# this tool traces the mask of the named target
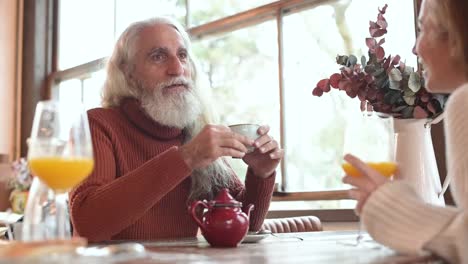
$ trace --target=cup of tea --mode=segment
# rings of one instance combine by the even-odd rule
[[[261,125],[253,124],[235,124],[233,125],[229,125],[228,127],[234,132],[238,134],[244,135],[250,139],[255,140],[260,136],[257,132],[260,126]],[[253,152],[255,148],[252,146],[247,146],[248,151],[246,152],[249,153]]]

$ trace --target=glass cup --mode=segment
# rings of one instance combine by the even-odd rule
[[[375,112],[364,112],[358,115],[348,117],[345,133],[343,150],[344,154],[352,154],[362,160],[385,177],[392,177],[396,171],[397,167],[395,160],[395,139],[393,122],[393,118],[391,115]],[[361,177],[360,172],[349,163],[343,161],[342,167],[346,175],[354,177]],[[355,245],[359,245],[363,237],[362,233],[363,227],[360,220],[357,240]]]
[[[79,183],[91,173],[94,165],[92,144],[87,116],[86,112],[82,104],[65,104],[55,101],[42,101],[37,104],[31,135],[29,140],[28,161],[32,174],[38,178],[53,191],[54,201],[56,227],[55,239],[67,239],[71,236],[67,230],[67,192]]]

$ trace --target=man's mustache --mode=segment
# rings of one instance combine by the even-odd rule
[[[181,77],[177,77],[165,82],[158,84],[158,88],[169,88],[173,86],[183,86],[188,89],[192,89],[193,85],[193,83],[192,81],[187,79],[188,78]]]

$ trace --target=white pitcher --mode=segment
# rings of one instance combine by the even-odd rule
[[[442,189],[433,147],[431,135],[431,124],[437,123],[441,118],[433,121],[425,119],[401,119],[395,118],[394,121],[396,148],[396,160],[399,169],[395,177],[397,179],[402,179],[410,183],[419,195],[428,203],[436,205],[446,205],[442,194]]]

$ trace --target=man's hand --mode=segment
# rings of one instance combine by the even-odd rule
[[[247,150],[246,146],[253,146],[253,140],[241,135],[232,132],[228,127],[216,125],[206,125],[191,141],[179,148],[183,158],[187,164],[192,170],[195,169],[206,167],[220,157],[225,156],[229,156],[237,158],[243,158]]]
[[[353,155],[347,154],[343,159],[354,167],[359,171],[361,176],[355,177],[347,175],[343,178],[343,182],[352,185],[354,188],[348,191],[351,198],[357,200],[358,202],[356,206],[356,213],[360,214],[366,202],[368,197],[380,186],[389,181],[386,177],[381,174]]]
[[[261,126],[257,131],[260,136],[254,143],[255,149],[252,153],[246,154],[243,159],[246,164],[251,168],[254,174],[262,178],[266,178],[273,174],[284,155],[284,150],[280,148],[278,142],[268,135],[269,130],[270,130],[269,126]]]

